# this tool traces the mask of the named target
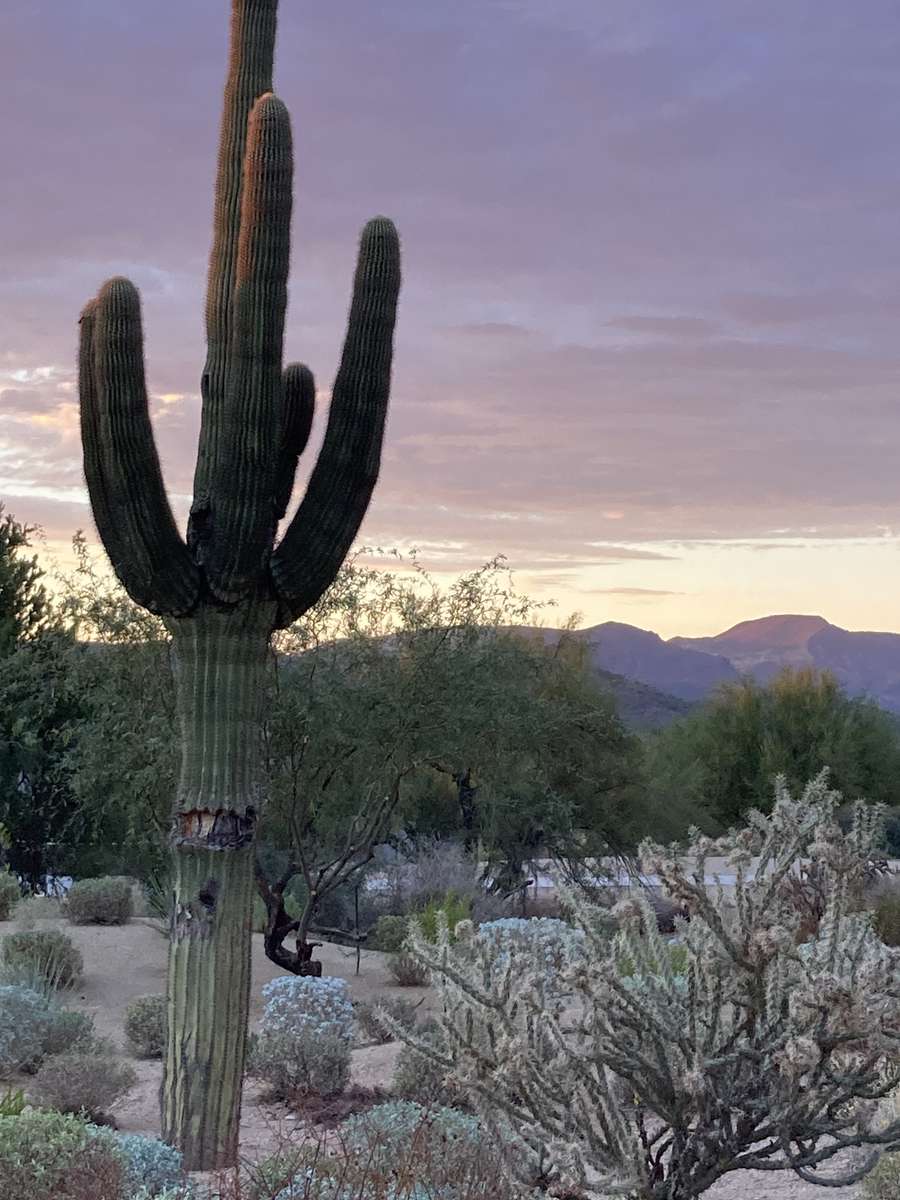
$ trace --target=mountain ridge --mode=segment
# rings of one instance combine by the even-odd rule
[[[748,675],[764,684],[786,667],[805,667],[831,671],[850,695],[868,697],[890,711],[900,714],[900,633],[847,630],[816,614],[773,614],[739,623],[710,637],[674,637],[664,639],[652,631],[612,620],[576,631],[542,630],[545,642],[553,644],[565,635],[588,642],[592,669],[635,681],[683,702],[695,703],[708,697],[716,687]]]

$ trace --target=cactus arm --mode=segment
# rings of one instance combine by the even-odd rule
[[[258,97],[272,89],[272,83],[278,0],[233,0],[230,35],[230,57],[221,122],[215,193],[213,240],[209,263],[206,314],[208,349],[201,389],[202,395],[201,429],[194,489],[195,506],[199,511],[199,529],[188,536],[202,551],[212,473],[217,462],[221,440],[220,414],[226,402],[229,355],[232,335],[233,297],[240,228],[243,173],[248,120],[252,108]]]
[[[347,333],[340,367],[334,386],[325,438],[304,498],[272,556],[271,573],[280,607],[279,624],[285,627],[315,603],[332,581],[356,535],[368,505],[377,478],[389,392],[394,328],[400,281],[400,251],[397,231],[387,218],[376,218],[368,223],[362,234]]]
[[[277,471],[275,502],[276,521],[280,521],[285,515],[292,493],[297,463],[305,448],[311,431],[315,404],[315,386],[313,374],[303,363],[291,363],[284,371],[282,382],[282,432]]]
[[[206,565],[210,588],[221,600],[234,601],[254,587],[270,551],[277,522],[275,507],[277,452],[282,424],[282,357],[289,263],[293,172],[290,121],[285,104],[269,92],[258,99],[251,112],[248,127],[242,191],[241,222],[233,302],[232,337],[226,408],[220,415],[220,441],[211,499],[212,519]]]
[[[114,278],[103,285],[96,301],[88,305],[82,316],[79,361],[79,383],[85,472],[98,531],[118,577],[134,601],[155,613],[178,616],[192,610],[200,592],[200,577],[178,532],[165,492],[151,425],[144,376],[140,303],[136,288],[126,279]]]

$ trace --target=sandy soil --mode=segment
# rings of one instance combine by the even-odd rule
[[[67,1003],[92,1014],[98,1033],[111,1040],[124,1055],[128,1053],[123,1032],[124,1009],[135,997],[164,991],[167,943],[156,922],[138,918],[125,927],[76,927],[62,921],[41,921],[40,927],[63,927],[81,949],[85,965],[82,983],[67,996]],[[429,1011],[433,999],[427,989],[396,988],[385,966],[385,956],[375,951],[362,951],[360,974],[356,976],[356,951],[325,944],[317,953],[325,974],[347,979],[354,1000],[364,1000],[391,994],[423,999],[422,1015]],[[722,1181],[707,1193],[711,1200],[854,1200],[861,1194],[857,1189],[827,1188],[806,1184],[787,1174],[741,1172]],[[252,1160],[303,1134],[304,1121],[280,1105],[261,1101],[259,1088],[250,1082],[245,1089],[241,1131],[241,1155]],[[132,1060],[140,1082],[112,1112],[119,1128],[131,1132],[159,1135],[160,1063]],[[388,1089],[399,1046],[391,1045],[362,1047],[353,1051],[352,1083],[358,1087]],[[253,936],[251,1024],[258,1022],[263,1009],[262,985],[282,973],[265,958],[260,935]],[[0,935],[14,930],[14,923],[0,923]]]

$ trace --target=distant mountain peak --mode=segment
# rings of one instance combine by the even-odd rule
[[[731,645],[762,646],[773,648],[796,648],[805,645],[811,637],[825,629],[832,628],[831,624],[821,616],[793,614],[777,614],[741,622],[720,634],[706,640],[712,643],[727,643]]]

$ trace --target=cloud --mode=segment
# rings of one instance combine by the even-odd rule
[[[609,327],[632,332],[676,338],[703,339],[713,336],[719,331],[720,327],[717,323],[702,318],[682,316],[669,317],[665,316],[636,315],[614,317],[605,324]]]

